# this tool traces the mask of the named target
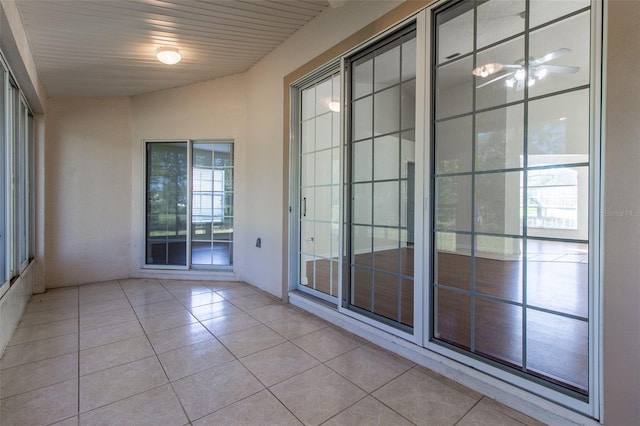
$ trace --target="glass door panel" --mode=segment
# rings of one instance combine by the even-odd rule
[[[415,187],[415,136],[415,29],[407,28],[391,36],[357,57],[350,59],[350,77],[351,131],[348,145],[349,157],[349,181],[347,186],[349,207],[347,256],[349,264],[348,308],[407,331],[413,326],[413,263]]]
[[[192,173],[192,197],[191,226],[192,231],[191,256],[192,265],[205,265],[228,266],[233,265],[233,144],[226,142],[195,142],[192,149],[193,160]]]
[[[340,77],[338,72],[309,85],[301,90],[300,133],[300,172],[299,203],[300,207],[299,230],[299,289],[310,292],[316,295],[334,300],[338,293],[339,237],[339,208],[340,158],[339,154],[340,138]]]
[[[187,265],[187,204],[188,200],[187,187],[187,169],[188,163],[187,142],[147,142],[146,211],[146,263],[152,265]]]
[[[562,391],[588,395],[589,372],[589,218],[590,202],[589,113],[590,13],[587,2],[558,2],[562,7],[548,7],[552,2],[491,0],[483,2],[463,1],[435,12],[434,100],[432,185],[435,189],[433,208],[433,236],[432,335],[436,342],[493,362],[546,382],[548,386],[562,387]],[[471,34],[471,49],[456,34]]]

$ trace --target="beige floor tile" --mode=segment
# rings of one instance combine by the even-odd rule
[[[97,292],[110,291],[110,290],[119,289],[121,290],[122,288],[118,280],[109,280],[111,281],[106,281],[87,284],[83,284],[78,287],[78,292],[80,296],[81,296]]]
[[[269,391],[264,390],[247,398],[230,405],[216,412],[193,423],[194,426],[242,425],[243,426],[263,426],[267,425],[290,426],[302,425]]]
[[[270,388],[272,392],[292,413],[306,425],[318,425],[342,411],[359,400],[365,397],[366,393],[325,366],[321,365],[308,371],[293,377]]]
[[[483,426],[489,424],[493,426],[521,426],[525,425],[532,426],[542,426],[542,423],[517,411],[484,397],[481,401],[470,410],[457,424],[461,426]]]
[[[224,363],[235,360],[235,358],[221,343],[214,339],[210,339],[191,345],[157,355],[170,381],[174,381],[205,370]]]
[[[131,306],[128,300],[124,299],[117,299],[115,300],[103,301],[95,303],[88,303],[80,305],[80,316],[88,315],[92,315],[114,311],[127,308]]]
[[[207,329],[198,322],[179,327],[148,334],[148,338],[157,354],[159,354],[207,340],[213,340],[215,339]]]
[[[78,333],[74,333],[55,337],[18,345],[8,346],[0,360],[0,369],[4,369],[42,360],[61,355],[78,352]]]
[[[240,360],[263,384],[268,387],[308,370],[320,364],[316,359],[289,342],[286,342],[279,345],[253,354],[245,357]]]
[[[281,304],[281,300],[269,294],[263,293],[259,293],[246,296],[235,298],[231,300],[234,305],[246,311],[255,308],[272,304]]]
[[[180,426],[188,423],[186,416],[175,394],[169,385],[165,385],[156,388],[85,413],[80,414],[80,424],[84,426],[103,426],[118,425],[155,426],[159,425],[166,426]]]
[[[335,327],[327,327],[318,331],[290,340],[296,345],[321,361],[324,362],[350,351],[364,344],[364,340],[336,329]]]
[[[399,376],[413,366],[413,363],[376,347],[369,345],[364,345],[334,359],[326,363],[326,365],[369,393],[375,390]]]
[[[323,426],[342,426],[346,425],[355,426],[411,426],[414,424],[393,411],[377,400],[369,396],[343,411],[323,424]]]
[[[254,287],[247,286],[243,287],[234,288],[219,290],[216,293],[228,300],[230,300],[251,295],[260,294],[258,289]]]
[[[293,339],[319,330],[329,326],[329,323],[310,315],[302,314],[296,314],[296,315],[266,323],[267,326],[277,332],[284,337],[288,339]]]
[[[77,319],[78,315],[78,306],[63,307],[50,310],[26,314],[22,317],[18,327],[30,327],[51,324],[49,323],[72,319]]]
[[[173,387],[187,413],[188,417],[192,421],[212,413],[221,408],[245,398],[265,388],[260,383],[248,370],[237,361],[232,361],[174,382]]]
[[[65,299],[69,300],[78,298],[78,286],[73,286],[71,287],[59,288],[49,289],[44,293],[37,295],[43,300],[50,300]]]
[[[120,341],[80,351],[79,356],[79,370],[81,376],[134,361],[154,355],[154,352],[145,335],[134,338]]]
[[[80,377],[80,412],[85,412],[160,386],[168,382],[167,378],[157,358],[154,356],[90,374]]]
[[[77,369],[78,355],[75,351],[74,353],[51,358],[3,370],[0,370],[0,398],[5,398],[72,379],[77,377]]]
[[[276,304],[271,304],[264,306],[252,309],[248,309],[245,311],[255,318],[264,323],[270,322],[290,317],[295,315],[299,312],[289,305],[285,305],[281,303]]]
[[[137,289],[153,286],[160,284],[160,280],[149,278],[148,279],[142,278],[128,278],[126,279],[119,279],[118,281],[122,287],[126,291],[131,291]]]
[[[236,357],[240,358],[277,345],[284,342],[284,338],[262,324],[254,327],[249,328],[236,332],[217,337]]]
[[[79,318],[80,330],[83,331],[109,326],[125,322],[137,320],[134,310],[130,307],[113,311],[83,316]]]
[[[176,299],[165,301],[156,303],[138,306],[134,307],[136,314],[140,319],[155,316],[167,314],[172,312],[181,311],[185,309]]]
[[[165,289],[161,287],[161,290],[147,293],[128,296],[129,301],[132,306],[137,306],[144,305],[166,301],[171,300],[175,300],[174,296]]]
[[[30,300],[25,309],[24,315],[28,315],[37,312],[42,312],[60,309],[71,309],[78,306],[78,297],[59,299],[47,299],[38,295],[33,295]]]
[[[166,330],[198,322],[196,318],[189,312],[185,309],[154,316],[141,318],[139,320],[146,333],[152,333],[164,330]]]
[[[78,412],[78,385],[77,378],[38,389],[12,397],[0,400],[0,417],[2,425],[47,425],[72,416]]]
[[[215,291],[227,290],[227,289],[247,287],[253,287],[246,283],[241,281],[208,281],[203,283],[212,290]]]
[[[80,350],[83,350],[124,340],[144,335],[144,331],[138,322],[134,320],[99,328],[82,331],[80,333]]]
[[[108,289],[110,290],[98,291],[93,292],[86,294],[81,294],[79,299],[80,305],[100,303],[119,300],[126,300],[126,296],[124,292],[120,289]]]
[[[227,301],[224,301],[216,303],[194,307],[189,309],[192,314],[200,321],[205,321],[210,319],[235,313],[242,312],[241,310],[229,302]]]
[[[68,334],[78,332],[78,318],[73,318],[67,320],[57,321],[46,324],[26,327],[18,327],[14,333],[8,345],[16,345]]]
[[[49,426],[77,426],[79,425],[79,421],[78,416],[74,416],[72,417],[53,424]]]
[[[202,324],[216,336],[220,336],[249,328],[260,324],[260,322],[242,311],[238,313],[231,314],[210,319],[211,320],[202,321]]]
[[[221,302],[225,300],[223,297],[212,291],[202,293],[185,295],[177,298],[185,307],[190,308]]]
[[[377,399],[411,421],[419,425],[454,425],[478,401],[432,377],[424,374],[415,369],[411,369],[372,394]]]
[[[212,292],[212,290],[204,285],[200,284],[196,284],[183,282],[178,282],[171,284],[163,284],[164,287],[178,299],[182,298],[186,298],[190,296],[194,296],[199,294]]]
[[[134,287],[128,287],[123,289],[127,297],[130,298],[149,296],[158,293],[167,291],[165,287],[158,282],[154,282]]]

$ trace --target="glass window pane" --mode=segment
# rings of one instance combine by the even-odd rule
[[[353,263],[362,266],[373,266],[373,260],[372,256],[373,252],[372,241],[372,227],[368,226],[359,226],[355,225],[352,227],[353,251]]]
[[[478,235],[475,239],[476,248],[475,257],[475,279],[476,291],[488,295],[515,302],[522,302],[523,261],[522,240],[518,238],[501,237]]]
[[[187,191],[187,142],[168,142],[166,143],[147,143],[147,187],[146,256],[146,264],[179,265],[186,265],[186,242],[187,220],[186,215]]]
[[[373,92],[373,59],[370,55],[355,62],[353,69],[352,85],[353,89],[353,98],[356,99]]]
[[[438,68],[436,72],[436,119],[441,119],[465,113],[471,112],[474,82],[472,58],[468,57],[454,62]]]
[[[301,149],[302,153],[307,153],[315,150],[315,117],[306,121],[303,121],[301,125],[302,128],[301,133]]]
[[[590,0],[530,0],[530,26],[532,28],[560,17],[589,6],[590,4]]]
[[[301,98],[302,96],[301,119],[303,120],[307,120],[315,115],[315,86],[302,90]]]
[[[589,172],[588,167],[536,169],[528,172],[527,189],[527,216],[528,236],[584,240],[588,240],[588,228]]]
[[[331,221],[331,211],[332,207],[331,198],[332,195],[331,190],[331,186],[320,186],[315,188],[315,220],[326,221]]]
[[[478,298],[475,303],[476,316],[475,321],[475,342],[476,352],[502,363],[518,367],[522,365],[522,350],[523,346],[522,329],[522,322],[523,314],[522,307]]]
[[[471,220],[472,216],[471,203],[471,176],[455,176],[451,177],[440,177],[436,178],[436,230],[471,231]]]
[[[466,294],[452,291],[441,288],[435,288],[435,335],[434,337],[460,347],[468,349],[471,345],[471,298]]]
[[[316,96],[315,115],[318,116],[322,114],[328,113],[330,110],[330,104],[333,100],[333,95],[332,80],[328,79],[316,85]]]
[[[467,290],[471,288],[471,236],[469,235],[446,232],[435,232],[435,247],[434,260],[435,268],[434,283],[438,284]]]
[[[401,86],[401,129],[410,129],[415,127],[415,118],[416,112],[415,107],[416,99],[416,82],[415,79],[407,82],[403,82]]]
[[[332,114],[326,114],[319,116],[315,119],[316,129],[315,150],[321,150],[329,148],[332,144],[332,138],[333,134],[332,127]]]
[[[331,169],[332,159],[332,150],[326,150],[324,151],[318,151],[316,154],[316,174],[315,185],[328,185],[332,183],[332,173]]]
[[[353,102],[353,114],[351,126],[352,126],[352,136],[353,140],[358,140],[372,137],[373,127],[373,97],[370,96],[363,99]]]
[[[377,135],[385,134],[399,131],[400,121],[400,88],[397,86],[391,88],[375,94],[374,97],[374,134]]]
[[[353,148],[352,169],[352,180],[355,182],[368,181],[372,181],[372,167],[373,161],[372,140],[366,140],[351,144]]]
[[[465,54],[471,52],[473,48],[473,37],[474,17],[473,2],[460,2],[459,4],[444,11],[436,15],[437,37],[437,63],[439,64]]]
[[[372,218],[372,184],[368,183],[364,184],[353,184],[353,197],[352,206],[353,214],[353,222],[357,224],[371,224]]]
[[[400,46],[396,44],[396,46],[388,50],[380,52],[376,52],[374,72],[375,85],[375,90],[378,91],[395,84],[399,83],[400,79]]]
[[[477,114],[476,119],[476,170],[492,170],[522,167],[524,127],[524,105],[516,105],[511,107],[493,110],[488,112]],[[531,138],[528,143],[531,144]]]
[[[395,321],[399,321],[398,314],[398,305],[397,301],[399,297],[400,285],[400,279],[397,275],[392,275],[375,271],[373,277],[374,281],[373,302],[373,312],[377,314]]]
[[[416,77],[416,40],[415,36],[409,40],[405,41],[402,45],[402,79],[405,80],[411,79]]]
[[[399,171],[400,165],[399,161],[400,149],[399,140],[397,135],[390,135],[377,138],[374,141],[374,180],[380,180],[397,179],[399,176]]]
[[[525,5],[525,0],[512,0],[508,1],[500,0],[492,0],[479,4],[477,10],[477,49],[481,48],[499,41],[524,31]]]
[[[476,175],[475,184],[476,197],[474,203],[475,211],[474,216],[476,232],[500,234],[522,235],[521,211],[521,172],[508,172],[506,173],[493,173]]]
[[[555,383],[560,383],[582,393],[586,393],[588,388],[588,363],[589,345],[588,322],[528,309],[526,322],[527,340],[527,369],[531,372]]]
[[[471,172],[472,136],[472,116],[467,116],[460,118],[438,122],[435,129],[437,143],[435,149],[435,174],[468,172]]]
[[[400,207],[399,203],[400,199],[400,187],[398,181],[392,181],[390,182],[377,182],[373,184],[374,198],[373,202],[374,218],[373,222],[375,225],[396,226],[400,225],[399,221]]]
[[[528,160],[529,166],[535,166],[582,163],[589,161],[589,96],[588,89],[571,92],[530,102],[529,106],[528,135]]]
[[[477,66],[473,72],[477,74],[475,78],[476,90],[476,109],[482,109],[522,100],[524,96],[524,87],[527,82],[524,55],[524,37],[520,37],[479,53],[477,57]]]
[[[397,229],[374,227],[374,265],[375,269],[396,273],[400,273],[400,233]]]
[[[584,318],[588,317],[588,245],[579,243],[538,240],[527,240],[527,301],[529,305],[547,309]]]
[[[415,131],[410,131],[402,132],[401,137],[401,163],[404,167],[401,167],[401,178],[408,178],[408,167],[404,166],[410,163],[415,163]]]
[[[578,15],[532,32],[530,38],[530,57],[535,58],[530,61],[530,70],[531,76],[536,78],[536,82],[529,90],[529,96],[532,97],[589,84],[590,72],[589,66],[590,60],[590,12],[585,12]]]

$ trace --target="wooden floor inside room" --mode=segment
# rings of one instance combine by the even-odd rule
[[[588,264],[585,256],[578,256],[569,245],[565,253],[546,253],[530,254],[525,267],[523,260],[506,260],[477,256],[472,267],[471,257],[463,254],[439,252],[436,259],[435,274],[437,282],[435,316],[435,337],[454,346],[581,393],[586,393],[588,388],[588,328],[585,320],[588,315]],[[391,270],[404,276],[413,276],[413,248],[404,248],[356,255],[352,279],[352,305],[413,327],[413,281],[382,272]],[[307,282],[315,284],[315,290],[338,295],[338,260],[317,259],[306,263]],[[475,280],[474,294],[471,290],[472,273]],[[526,286],[522,278],[526,272]]]

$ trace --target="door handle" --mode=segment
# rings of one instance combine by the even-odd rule
[[[307,242],[314,242],[314,237],[311,237],[305,240]]]
[[[306,217],[307,209],[307,204],[306,197],[303,197],[303,217]]]

